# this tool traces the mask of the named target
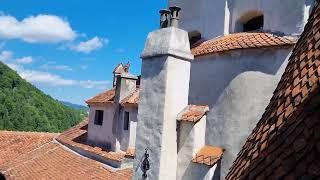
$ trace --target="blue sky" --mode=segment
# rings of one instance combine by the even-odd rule
[[[112,75],[112,70],[118,63],[130,61],[132,74],[140,74],[141,61],[139,57],[144,45],[147,34],[158,27],[159,21],[158,11],[166,6],[166,0],[117,1],[99,0],[54,0],[0,0],[0,60],[14,69],[24,78],[48,94],[57,99],[79,104],[84,104],[84,100],[106,89],[111,87]]]

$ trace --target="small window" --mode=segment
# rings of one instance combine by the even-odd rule
[[[104,111],[102,110],[97,110],[95,111],[95,115],[94,124],[96,125],[100,125],[100,127],[103,123],[103,117]]]
[[[262,14],[261,16],[255,17],[251,19],[245,23],[243,25],[243,31],[246,32],[258,30],[262,30],[263,29],[264,19]]]
[[[125,112],[124,117],[124,130],[128,130],[129,128],[129,112]]]

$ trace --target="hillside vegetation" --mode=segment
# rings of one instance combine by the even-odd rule
[[[20,77],[17,73],[1,62],[0,63],[0,129],[3,130],[31,131],[54,132],[60,132],[68,128],[77,124],[83,118],[83,111],[74,109],[67,107],[58,101],[45,94],[29,83]]]

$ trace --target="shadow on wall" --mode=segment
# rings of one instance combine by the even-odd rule
[[[209,166],[195,163],[190,163],[185,172],[185,173],[181,179],[186,180],[202,179],[207,180],[220,180],[221,163],[219,159],[216,166],[210,167]],[[214,171],[213,173],[210,171]]]

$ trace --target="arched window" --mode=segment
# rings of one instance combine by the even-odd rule
[[[243,25],[243,32],[253,31],[258,30],[262,30],[263,28],[263,21],[264,23],[263,15],[260,16],[256,17],[255,17],[251,19],[245,23]]]
[[[262,12],[258,11],[250,11],[248,12],[243,14],[239,19],[236,24],[236,32],[245,32],[254,31],[258,31],[263,29],[264,21],[264,17]]]
[[[201,40],[202,36],[201,38],[201,33],[197,31],[192,31],[188,32],[188,33],[190,45],[191,47],[200,40]]]

